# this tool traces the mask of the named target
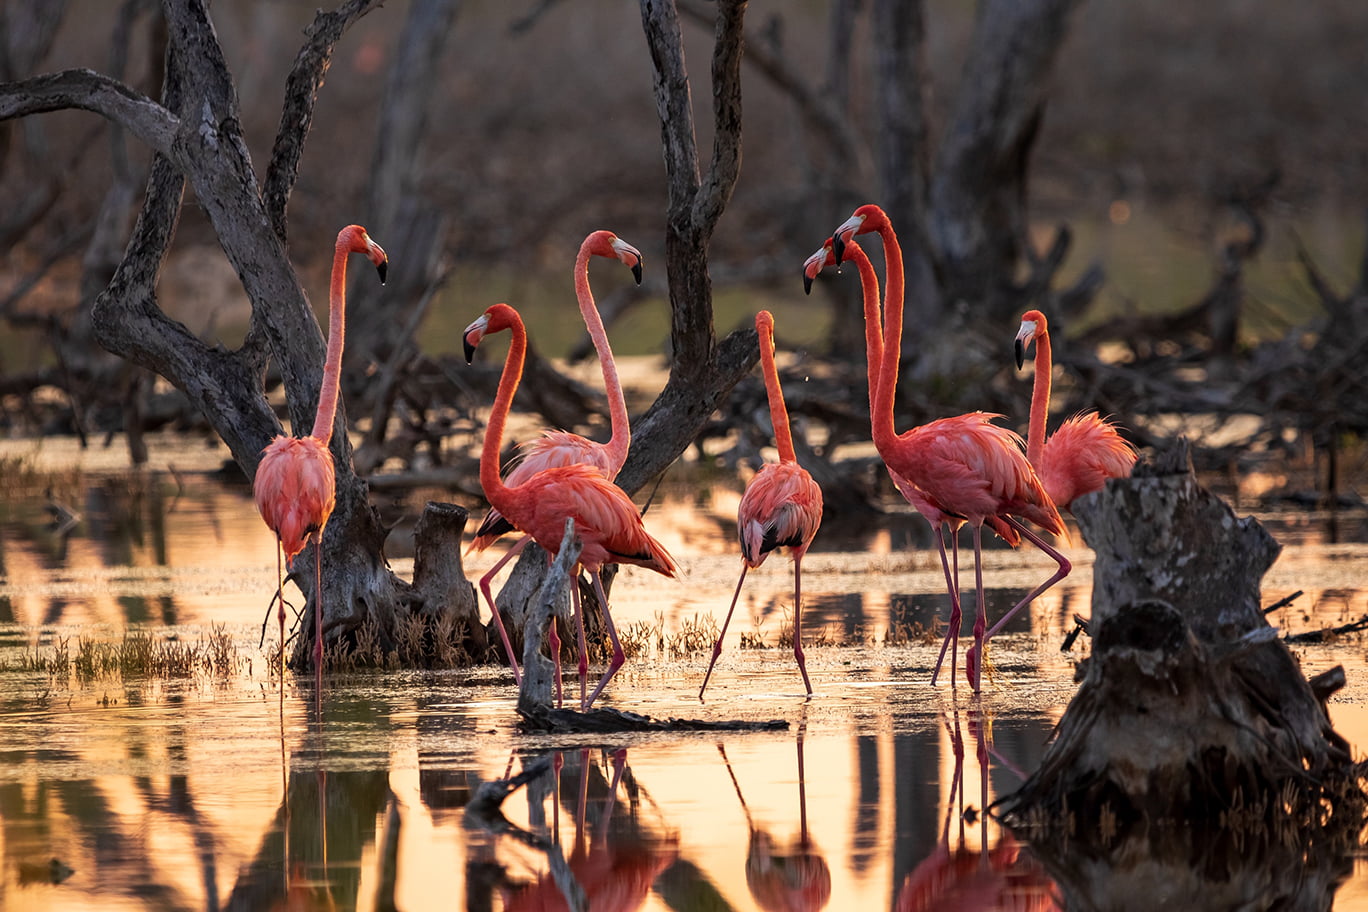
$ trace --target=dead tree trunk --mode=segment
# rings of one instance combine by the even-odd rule
[[[632,494],[663,473],[695,439],[716,408],[759,359],[755,329],[737,330],[719,342],[715,333],[708,254],[711,237],[731,197],[740,170],[742,125],[740,69],[745,0],[722,0],[717,4],[711,77],[713,96],[713,152],[708,170],[702,173],[696,141],[690,85],[686,69],[679,17],[673,0],[641,0],[642,19],[654,72],[654,89],[661,126],[668,185],[665,249],[671,311],[670,374],[666,386],[649,409],[632,424],[633,446],[615,482]],[[545,553],[529,546],[499,598],[505,622],[519,629],[545,570]],[[585,601],[586,614],[595,599]]]
[[[998,805],[1008,823],[1035,841],[1068,894],[1076,890],[1094,908],[1121,908],[1137,889],[1136,877],[1154,878],[1200,898],[1192,908],[1225,908],[1234,865],[1293,908],[1321,908],[1304,901],[1335,883],[1336,854],[1320,850],[1355,843],[1365,798],[1348,746],[1333,730],[1323,705],[1329,688],[1306,681],[1294,657],[1266,621],[1260,603],[1260,580],[1281,549],[1254,518],[1237,518],[1227,505],[1195,482],[1185,444],[1073,506],[1086,540],[1096,553],[1092,612],[1093,652],[1080,671],[1082,681],[1037,772]]]
[[[183,391],[212,424],[246,473],[253,476],[263,447],[282,430],[262,391],[266,362],[274,356],[280,370],[294,428],[307,428],[315,412],[324,356],[324,339],[286,251],[285,211],[333,48],[350,26],[379,4],[379,0],[348,0],[334,12],[317,15],[289,77],[280,128],[264,180],[259,184],[242,134],[235,87],[204,0],[164,0],[169,48],[161,103],[109,77],[86,70],[69,70],[0,87],[0,121],[60,109],[84,109],[106,116],[150,147],[155,153],[141,212],[122,259],[91,313],[97,341],[108,350],[157,373]],[[344,410],[340,403],[331,446],[336,468],[336,507],[323,538],[325,637],[333,643],[367,622],[375,627],[386,649],[413,593],[410,586],[390,572],[382,551],[387,532],[368,500],[367,485],[353,472]],[[242,346],[234,351],[205,344],[159,309],[155,287],[176,226],[188,182],[252,302],[252,324]],[[312,573],[297,578],[308,599],[303,628],[311,629],[319,594],[312,592]],[[308,663],[307,637],[298,638],[292,661],[298,668]],[[307,549],[299,559],[301,566],[312,566],[313,554]]]

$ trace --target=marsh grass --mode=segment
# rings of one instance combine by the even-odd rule
[[[388,671],[413,668],[448,669],[468,667],[475,663],[469,648],[467,626],[448,614],[432,618],[418,613],[399,617],[393,634],[387,637],[373,618],[368,620],[356,630],[354,641],[330,645],[325,651],[323,669],[332,672],[352,672],[368,670]]]
[[[59,637],[50,647],[26,650],[17,661],[4,665],[0,670],[46,674],[54,683],[67,682],[73,678],[82,683],[97,681],[149,679],[187,679],[199,676],[225,678],[249,669],[249,660],[243,656],[223,626],[214,625],[210,632],[193,642],[153,635],[142,631],[128,631],[119,641],[111,642],[77,638],[74,653],[70,637]]]
[[[16,497],[21,494],[46,491],[50,496],[71,497],[77,496],[85,488],[82,471],[75,466],[58,469],[40,469],[32,456],[20,455],[15,456],[0,456],[0,493],[8,497]]]

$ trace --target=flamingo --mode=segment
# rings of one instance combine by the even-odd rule
[[[794,562],[794,617],[793,638],[794,654],[808,695],[813,694],[801,645],[801,562],[820,526],[823,504],[821,489],[806,470],[797,464],[789,420],[775,363],[774,320],[770,312],[762,310],[755,317],[763,375],[780,463],[766,463],[749,482],[738,508],[738,535],[742,549],[742,570],[732,601],[712,652],[712,657],[699,693],[701,700],[716,661],[748,569],[759,567],[773,550],[788,546]]]
[[[583,547],[579,563],[588,573],[604,613],[604,622],[614,650],[610,664],[592,693],[585,697],[582,674],[581,710],[586,711],[626,660],[612,621],[600,574],[604,563],[626,563],[641,566],[675,579],[679,569],[667,550],[646,532],[639,512],[627,495],[592,466],[577,464],[544,469],[516,486],[508,484],[499,476],[499,455],[504,427],[523,370],[528,340],[523,320],[511,306],[501,302],[490,307],[464,330],[463,341],[468,362],[481,339],[487,334],[508,329],[513,336],[487,426],[480,464],[480,479],[486,498],[516,529],[531,537],[553,558],[558,553],[566,519],[572,517]],[[588,659],[581,657],[582,669]]]
[[[717,745],[745,816],[749,834],[749,845],[745,868],[747,886],[759,908],[770,910],[792,910],[796,912],[815,912],[825,907],[830,899],[832,886],[829,865],[809,830],[805,795],[804,742],[806,719],[799,723],[797,742],[800,832],[786,846],[780,843],[769,830],[756,823],[722,744]]]
[[[841,261],[847,239],[859,234],[877,232],[884,245],[888,272],[882,357],[871,420],[874,444],[892,473],[906,480],[935,510],[968,523],[973,531],[977,604],[973,645],[966,656],[966,675],[976,693],[981,686],[981,662],[988,636],[982,577],[982,527],[986,521],[993,528],[1010,527],[1057,561],[1058,571],[1007,612],[1009,617],[1067,575],[1072,566],[1064,556],[1021,522],[1020,516],[1057,535],[1065,534],[1062,519],[1026,458],[1019,435],[992,421],[1002,416],[978,411],[936,420],[898,435],[895,431],[893,409],[903,326],[903,270],[901,250],[888,217],[880,207],[870,204],[859,207],[833,234],[833,254]],[[956,649],[959,617],[953,614],[948,632]]]
[[[611,435],[607,443],[601,443],[570,432],[548,430],[523,445],[520,461],[509,472],[505,482],[516,487],[543,469],[574,464],[585,464],[597,468],[610,481],[616,477],[627,457],[631,435],[624,395],[609,342],[588,281],[588,265],[590,256],[618,259],[630,268],[638,285],[642,278],[642,256],[637,249],[606,229],[590,232],[582,243],[574,265],[575,288],[580,310],[599,358],[609,407]],[[479,584],[503,643],[516,683],[521,684],[521,676],[514,651],[491,592],[492,580],[507,562],[519,554],[532,539],[524,534],[482,577]],[[468,552],[482,552],[499,537],[514,527],[496,510],[492,508],[477,530]],[[582,680],[587,672],[587,652],[577,587],[574,587]],[[550,631],[550,647],[558,669],[556,676],[558,696],[560,692],[559,657],[559,639],[554,623]]]
[[[1093,411],[1070,416],[1047,440],[1046,424],[1051,388],[1052,352],[1046,316],[1037,309],[1025,312],[1015,340],[1015,355],[1018,368],[1022,368],[1027,347],[1035,341],[1034,379],[1027,442],[1027,455],[1054,503],[1065,511],[1078,496],[1100,489],[1109,478],[1128,477],[1137,457],[1134,447],[1119,434],[1116,426]]]
[[[932,684],[936,684],[948,647],[957,643],[959,625],[962,614],[958,581],[958,531],[964,523],[963,518],[945,513],[905,478],[886,465],[896,489],[932,527],[952,606],[951,618],[932,677]],[[842,262],[855,261],[861,280],[866,337],[868,385],[871,415],[874,414],[875,398],[883,353],[883,335],[880,323],[878,278],[868,257],[853,236],[843,244]],[[810,293],[812,282],[821,269],[836,264],[833,238],[828,238],[823,247],[806,260],[804,266],[805,292]],[[996,533],[1015,547],[1019,542],[1019,534],[996,516],[987,520]],[[951,547],[950,556],[946,554],[943,529],[948,529]],[[955,652],[951,651],[952,665],[951,676],[954,680]]]
[[[331,274],[327,352],[314,425],[308,437],[277,435],[263,450],[253,481],[254,500],[262,518],[277,538],[280,550],[289,564],[311,542],[315,548],[315,626],[314,665],[321,675],[322,659],[321,544],[323,530],[335,506],[335,476],[333,458],[329,450],[339,394],[341,362],[345,328],[345,278],[347,257],[351,253],[364,253],[377,268],[381,282],[385,282],[388,260],[383,248],[370,239],[364,227],[350,224],[338,233]],[[285,610],[282,595],[283,581],[278,550],[278,618],[280,626],[282,676],[285,664],[284,645]]]

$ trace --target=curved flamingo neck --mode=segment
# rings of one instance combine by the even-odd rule
[[[881,372],[881,360],[883,356],[883,334],[881,322],[878,279],[872,263],[859,245],[852,240],[847,246],[847,258],[855,262],[861,281],[865,327],[868,390],[871,415],[875,406],[876,390]]]
[[[489,419],[487,423],[480,464],[480,479],[482,487],[489,502],[502,512],[506,512],[501,504],[509,490],[499,473],[500,453],[505,425],[524,368],[527,346],[527,337],[524,325],[517,313],[513,311],[509,323],[512,338]]]
[[[885,293],[882,363],[872,415],[872,435],[877,448],[883,448],[897,439],[894,427],[894,395],[897,383],[903,326],[904,288],[903,259],[901,250],[892,226],[885,221],[878,231],[884,246],[887,275]]]
[[[775,361],[775,350],[772,323],[757,321],[760,332],[760,343],[759,347],[763,374],[774,432],[774,436],[781,463],[796,464],[796,455],[792,439],[791,428]]]
[[[345,331],[345,290],[346,260],[352,249],[351,238],[345,231],[337,240],[331,274],[329,301],[329,327],[324,370],[315,420],[311,435],[326,446],[331,440],[339,396],[341,364]]]
[[[611,466],[610,478],[615,476],[625,461],[630,447],[631,434],[625,399],[607,334],[590,288],[588,276],[588,265],[590,257],[590,242],[588,238],[581,246],[575,265],[575,288],[580,310],[598,357],[604,381],[610,416],[611,436],[605,447]]]
[[[1048,329],[1044,329],[1035,340],[1035,352],[1034,379],[1028,433],[1027,456],[1031,465],[1039,471],[1046,438],[1046,426],[1052,379],[1052,349]]]

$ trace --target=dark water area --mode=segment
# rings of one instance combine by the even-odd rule
[[[634,658],[605,693],[606,703],[657,717],[782,719],[788,728],[767,733],[558,738],[520,734],[507,669],[331,675],[318,695],[311,679],[273,674],[274,618],[262,630],[275,584],[275,544],[254,512],[247,488],[212,476],[218,454],[179,449],[169,463],[135,476],[83,456],[80,476],[51,476],[36,488],[9,477],[0,507],[0,787],[0,909],[565,909],[565,885],[573,878],[597,909],[1035,909],[1088,907],[1056,859],[1040,858],[983,810],[1035,768],[1074,689],[1072,675],[1088,639],[1060,652],[1075,615],[1089,613],[1090,554],[1077,539],[1068,550],[1076,572],[1020,616],[993,646],[995,670],[981,697],[929,683],[939,644],[891,633],[947,614],[943,581],[924,521],[900,512],[853,529],[826,528],[804,564],[806,654],[816,694],[805,700],[791,651],[775,647],[792,607],[792,564],[781,555],[750,575],[705,704],[696,698],[708,654]],[[665,491],[652,509],[653,527],[682,564],[680,584],[626,569],[613,589],[619,627],[650,623],[669,634],[702,617],[722,618],[741,565],[732,538],[738,484]],[[1270,619],[1288,634],[1347,623],[1368,613],[1368,540],[1362,514],[1342,511],[1331,543],[1325,514],[1261,508],[1260,516],[1286,548],[1263,586],[1266,603],[1303,591]],[[155,678],[26,670],[26,660],[91,643],[119,644],[132,634],[188,645],[232,644],[229,666]],[[1152,879],[1142,908],[1267,908],[1280,898],[1275,877],[1230,868],[1218,877],[1207,859],[1193,858],[1194,879]],[[1357,749],[1368,740],[1363,640],[1352,635],[1295,650],[1309,675],[1342,663],[1349,683],[1331,702],[1333,724]],[[989,616],[995,619],[1051,569],[1043,556],[995,548],[985,560]],[[1293,908],[1368,909],[1368,871],[1358,859],[1305,878]],[[528,780],[501,803],[502,822],[468,812],[484,784],[525,773]],[[399,528],[390,557],[400,576],[412,572]],[[70,454],[46,449],[33,462],[64,466]],[[1140,880],[1144,858],[1108,875]],[[472,577],[498,556],[469,559]],[[740,648],[743,635],[770,648]]]

